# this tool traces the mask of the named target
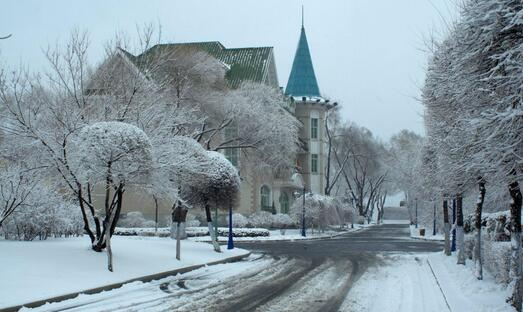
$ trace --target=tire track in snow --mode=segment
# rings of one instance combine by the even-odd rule
[[[277,297],[263,305],[258,307],[255,311],[279,312],[288,311],[327,311],[337,308],[337,299],[344,297],[351,279],[353,264],[349,261],[337,261],[327,260],[317,267],[295,282],[293,286],[288,289]]]
[[[274,296],[278,295],[280,290],[297,279],[311,269],[310,263],[297,259],[285,259],[278,260],[272,267],[261,272],[257,275],[246,278],[224,280],[220,283],[204,289],[195,296],[180,298],[180,301],[174,301],[168,310],[185,311],[252,311],[254,307],[269,299]]]

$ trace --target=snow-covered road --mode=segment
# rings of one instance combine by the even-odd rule
[[[367,311],[366,306],[386,307],[380,311],[445,311],[446,306],[437,293],[428,295],[435,290],[433,282],[425,283],[430,278],[425,267],[420,266],[413,275],[403,276],[404,272],[390,273],[393,278],[387,278],[373,268],[385,266],[390,268],[389,257],[381,254],[432,251],[441,249],[441,244],[408,239],[408,225],[388,224],[355,233],[346,234],[331,240],[284,242],[247,243],[237,245],[255,251],[247,260],[207,267],[184,274],[148,283],[130,283],[119,289],[92,295],[82,295],[77,298],[40,307],[36,311],[312,311]],[[401,298],[401,305],[389,307],[386,302],[375,300],[380,293],[392,294]],[[424,298],[424,305],[411,304],[414,297]],[[369,292],[369,288],[377,288]]]
[[[134,282],[119,289],[92,295],[82,295],[74,299],[46,305],[32,310],[37,311],[326,311],[334,309],[344,300],[351,281],[353,266],[350,261],[326,261],[319,263],[297,259],[280,258],[276,259],[266,256],[256,254],[241,262],[216,265],[173,277],[166,278],[148,283]]]

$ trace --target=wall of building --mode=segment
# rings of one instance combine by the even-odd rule
[[[307,152],[299,155],[298,159],[302,172],[301,172],[308,189],[312,192],[318,194],[324,194],[325,182],[325,170],[327,158],[326,149],[327,141],[325,131],[325,120],[327,107],[324,103],[310,102],[296,102],[296,117],[302,122],[303,126],[300,132],[300,138],[307,143]],[[311,137],[311,118],[318,118],[318,139],[312,139]],[[311,154],[318,154],[318,167],[317,173],[311,173]]]

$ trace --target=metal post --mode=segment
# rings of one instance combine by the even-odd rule
[[[234,249],[233,236],[232,217],[232,204],[230,204],[229,207],[229,227],[228,242],[227,249]]]
[[[302,214],[302,231],[301,235],[304,237],[306,236],[305,221],[305,194],[306,190],[304,186],[303,189],[303,193],[302,191],[303,197]]]
[[[418,209],[417,198],[415,198],[415,228],[418,228]]]

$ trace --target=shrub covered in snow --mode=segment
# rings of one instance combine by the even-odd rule
[[[277,228],[284,229],[294,226],[296,224],[295,220],[292,219],[290,215],[286,214],[282,214],[280,213],[278,214],[272,215],[273,221],[273,227]]]
[[[198,219],[196,215],[192,214],[187,214],[186,221],[186,227],[198,227],[202,224],[201,223]]]
[[[494,213],[484,213],[482,216],[482,247],[483,267],[493,275],[497,282],[505,284],[510,283],[510,258],[511,254],[510,233],[510,211],[501,211]],[[465,246],[467,256],[472,260],[475,243],[475,232],[474,223],[475,215],[471,214],[466,217],[464,221],[464,229],[467,234],[465,236]]]
[[[324,229],[329,225],[337,225],[341,223],[341,219],[337,209],[339,205],[334,198],[317,194],[305,194],[305,221],[308,227],[314,227]],[[290,213],[296,222],[301,222],[303,213],[303,197],[300,197],[292,204]]]
[[[240,213],[233,213],[232,216],[232,226],[235,228],[243,228],[247,226],[249,221],[247,217],[246,217]],[[229,222],[229,217],[227,215],[226,221],[228,225]]]
[[[270,228],[272,225],[273,219],[272,214],[266,211],[259,211],[252,214],[248,217],[248,225],[249,227],[258,228]]]
[[[83,234],[83,224],[80,212],[77,208],[76,204],[63,201],[58,195],[47,195],[49,196],[46,200],[21,209],[12,214],[10,218],[6,220],[1,230],[3,235],[7,239],[13,239],[30,241],[36,239],[44,240],[50,237],[59,237],[78,236]]]
[[[166,237],[170,236],[170,228],[162,227],[164,228],[158,228],[157,231],[153,228],[125,228],[117,227],[115,230],[114,235],[129,236],[153,236]],[[233,237],[265,237],[270,235],[269,230],[261,228],[233,228]],[[209,235],[208,227],[187,227],[186,232],[188,237],[194,237],[205,236]],[[228,236],[228,228],[224,227],[220,227],[218,230],[218,236]]]
[[[268,237],[270,234],[269,230],[262,228],[233,228],[233,236],[236,237]],[[229,233],[229,232],[228,228],[218,228],[218,236],[223,236],[227,237]]]
[[[122,218],[118,221],[118,226],[122,227],[133,228],[140,228],[155,227],[155,223],[153,220],[149,220],[144,217],[142,212],[136,211],[133,212],[130,212],[125,215],[126,216],[122,215]]]

